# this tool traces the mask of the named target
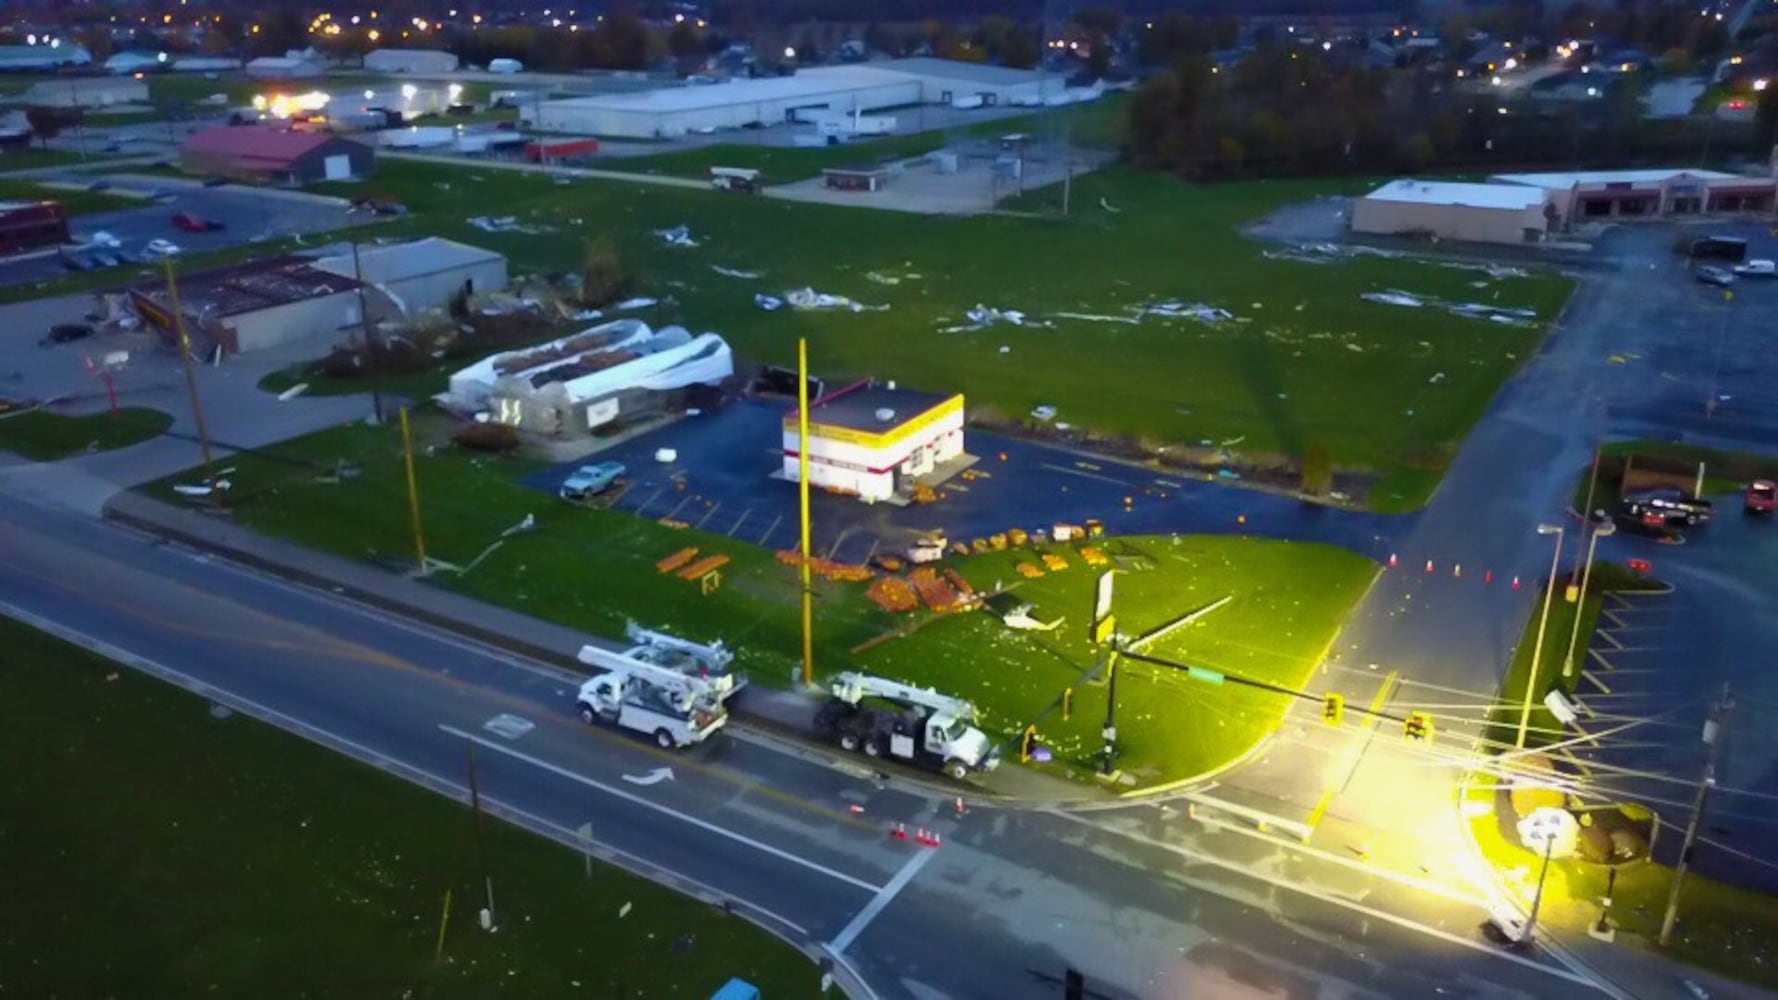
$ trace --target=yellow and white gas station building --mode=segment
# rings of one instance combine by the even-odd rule
[[[900,389],[893,384],[862,381],[816,398],[809,406],[809,470],[811,486],[858,497],[872,503],[911,491],[914,482],[964,454],[964,397],[960,394],[945,395]],[[798,482],[800,450],[798,413],[793,409],[783,420],[783,474],[790,482]]]

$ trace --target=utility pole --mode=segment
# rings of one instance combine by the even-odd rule
[[[1703,728],[1702,739],[1708,748],[1703,774],[1698,786],[1690,818],[1684,837],[1658,940],[1661,946],[1668,946],[1676,923],[1683,884],[1708,801],[1708,797],[1715,784],[1715,773],[1728,714],[1734,708],[1728,685],[1725,681],[1722,692]]]
[[[1537,886],[1521,940],[1527,943],[1533,940],[1551,860],[1556,830],[1550,829],[1545,831],[1545,847]]]
[[[802,634],[802,681],[805,687],[814,685],[812,641],[812,570],[811,507],[809,447],[809,416],[807,343],[804,337],[799,340],[798,425],[798,449],[800,516],[800,575]]]
[[[1117,755],[1117,732],[1115,712],[1117,694],[1118,662],[1118,647],[1115,637],[1110,645],[1106,663],[1107,677],[1107,699],[1106,718],[1102,733],[1104,744],[1101,775],[1108,777],[1116,772],[1115,763]]]
[[[383,424],[382,380],[380,370],[379,346],[374,337],[372,326],[368,316],[361,265],[359,240],[353,239],[352,250],[358,309],[360,316],[361,334],[364,340],[371,381],[373,401],[373,420],[378,425]]]
[[[479,791],[478,771],[473,743],[466,744],[471,801],[474,818],[478,858],[486,895],[486,907],[483,913],[482,928],[491,931],[495,925],[495,912],[491,876],[488,864],[485,821]]]
[[[1537,685],[1551,601],[1558,578],[1564,528],[1558,525],[1540,524],[1537,529],[1539,535],[1555,535],[1555,543],[1538,630],[1536,636],[1530,673],[1526,681],[1520,722],[1517,730],[1516,747],[1523,750],[1527,738],[1529,717]]]
[[[194,364],[184,316],[178,295],[172,259],[170,255],[164,259],[164,265],[170,310],[180,350],[186,383],[198,434],[205,474],[205,482],[212,489],[208,496],[213,504],[218,499],[213,457],[208,438],[206,422],[196,381]]]
[[[425,574],[427,567],[427,560],[424,542],[421,512],[408,413],[406,406],[400,409],[400,421],[410,506],[410,514],[415,542],[418,570],[421,574]]]

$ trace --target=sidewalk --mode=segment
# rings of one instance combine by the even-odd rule
[[[179,507],[126,491],[116,493],[104,507],[104,517],[133,529],[218,555],[320,591],[328,592],[577,674],[587,673],[576,655],[589,641],[608,645],[608,640],[480,601],[369,565],[259,534],[236,525],[225,516]],[[987,798],[1032,806],[1112,801],[1114,796],[1094,783],[1072,781],[1005,761],[1000,767],[966,785],[899,772],[888,778],[901,788],[939,798]],[[796,751],[870,766],[869,757],[841,758],[825,745],[811,740],[806,733],[817,706],[816,696],[797,691],[769,688],[757,682],[737,698],[734,713],[739,721],[771,739],[793,744]]]

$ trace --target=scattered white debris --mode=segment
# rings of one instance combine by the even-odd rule
[[[1101,195],[1099,202],[1102,208],[1106,211],[1113,214],[1121,214],[1122,210],[1112,205]]]
[[[1070,319],[1094,322],[1108,322],[1135,325],[1140,324],[1140,316],[1114,316],[1108,315],[1071,312],[1058,312],[1050,315],[1058,319]]]
[[[785,303],[782,299],[777,297],[760,293],[754,296],[754,301],[763,309],[770,311],[774,311],[783,307]]]
[[[1145,305],[1138,310],[1138,316],[1157,315],[1169,317],[1189,318],[1201,322],[1211,324],[1234,319],[1234,315],[1227,310],[1201,303],[1183,303],[1176,301],[1166,301]],[[1255,303],[1254,308],[1260,308],[1260,304]]]
[[[519,223],[516,216],[507,216],[503,217],[471,217],[467,222],[477,228],[489,232],[541,233],[551,231],[550,228]]]
[[[999,349],[999,354],[1011,354],[1011,349],[1010,345],[1001,345]]]
[[[277,398],[280,402],[289,401],[306,392],[309,387],[308,382],[302,382],[291,387],[278,394]]]
[[[1428,380],[1429,384],[1437,384],[1441,382],[1445,379],[1445,374],[1441,371],[1433,374]]]
[[[668,464],[675,462],[677,459],[677,453],[676,449],[663,447],[656,450],[654,456],[657,463]]]
[[[1046,404],[1037,406],[1031,411],[1031,416],[1035,419],[1044,422],[1048,422],[1054,419],[1058,412],[1056,406]]]
[[[654,234],[669,245],[691,248],[700,245],[699,241],[695,239],[688,225],[682,224],[667,229],[655,230]]]
[[[844,296],[818,292],[808,287],[784,293],[783,302],[793,308],[801,310],[842,310],[854,312],[873,311],[883,311],[888,309],[888,305],[868,305],[857,302]]]
[[[1419,298],[1408,293],[1395,291],[1385,291],[1383,292],[1368,292],[1361,295],[1362,299],[1373,303],[1416,308],[1424,307],[1425,302]]]
[[[726,276],[741,279],[757,279],[762,276],[757,272],[753,272],[730,268],[719,265],[711,265],[711,269],[717,273]]]
[[[658,300],[650,297],[638,297],[624,300],[611,307],[612,311],[625,311],[651,307],[658,304]]]
[[[577,312],[573,318],[582,321],[587,321],[599,319],[604,315],[603,311],[598,309],[588,309]]]

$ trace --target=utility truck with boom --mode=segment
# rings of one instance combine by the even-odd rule
[[[832,697],[818,712],[815,722],[817,731],[846,750],[912,762],[960,780],[973,771],[987,771],[998,767],[1000,752],[974,724],[977,710],[969,701],[894,680],[846,671],[833,678],[830,689]]]
[[[727,723],[727,712],[716,680],[640,657],[584,645],[578,659],[605,672],[584,681],[577,695],[578,714],[587,725],[602,722],[652,735],[658,746],[668,749],[701,743]],[[722,677],[732,682],[732,674]]]
[[[647,629],[631,622],[626,625],[625,636],[633,645],[621,654],[591,646],[584,647],[579,657],[582,663],[603,669],[614,669],[632,662],[640,662],[666,668],[699,680],[721,701],[726,702],[748,684],[746,676],[732,669],[734,654],[720,640],[707,644],[681,639],[668,634]]]

